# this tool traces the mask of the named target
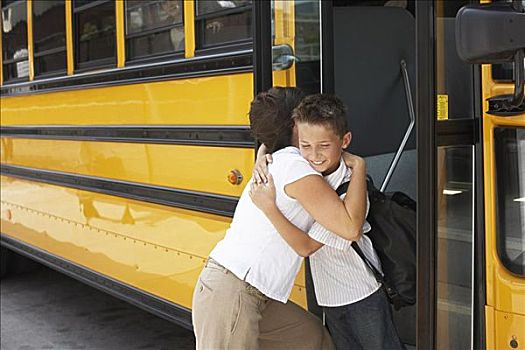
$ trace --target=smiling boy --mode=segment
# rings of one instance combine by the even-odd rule
[[[250,194],[253,202],[259,207],[290,246],[301,256],[310,256],[313,281],[318,303],[324,308],[328,328],[338,349],[404,349],[393,323],[389,303],[383,290],[363,261],[351,247],[352,240],[357,242],[362,251],[375,266],[380,268],[379,260],[368,237],[360,234],[370,231],[370,226],[365,220],[367,209],[366,180],[366,165],[363,159],[342,151],[350,144],[352,136],[347,126],[345,105],[336,97],[331,95],[319,94],[306,97],[294,111],[293,117],[298,133],[300,153],[315,170],[321,173],[333,189],[351,178],[346,195],[345,203],[353,214],[353,226],[349,232],[354,232],[353,237],[333,233],[318,223],[313,224],[307,235],[291,223],[281,212],[275,203],[275,191],[271,175],[267,185],[252,183]],[[303,192],[296,189],[293,183],[287,186],[287,193],[293,198],[300,198],[308,204],[317,195],[314,190]],[[307,211],[312,209],[305,205]]]

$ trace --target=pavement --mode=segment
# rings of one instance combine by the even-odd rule
[[[43,266],[35,270],[21,274],[8,276],[2,279],[0,285],[1,324],[0,347],[3,350],[55,349],[59,350],[90,349],[178,349],[182,350],[195,348],[195,340],[192,332],[148,313],[55,271]]]

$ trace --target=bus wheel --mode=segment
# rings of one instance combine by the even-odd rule
[[[0,246],[0,278],[3,278],[7,273],[7,266],[8,256],[9,252],[8,249],[2,246]]]
[[[0,277],[4,278],[9,275],[14,275],[28,272],[33,271],[37,269],[42,266],[42,265],[35,261],[26,257],[16,253],[10,250],[5,247],[1,246],[0,257]]]

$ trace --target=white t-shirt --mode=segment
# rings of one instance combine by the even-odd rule
[[[244,280],[270,298],[285,303],[288,299],[292,289],[294,281],[302,262],[302,258],[287,244],[264,214],[253,204],[248,193],[252,179],[250,179],[243,192],[236,208],[233,220],[225,236],[210,253],[210,257],[236,275],[239,279]],[[269,166],[269,172],[273,175],[276,191],[276,202],[278,207],[287,219],[303,231],[307,232],[313,224],[313,219],[298,201],[289,197],[284,191],[285,186],[309,175],[320,176],[300,154],[298,149],[294,147],[288,147],[273,153],[273,161]]]
[[[319,305],[333,307],[354,303],[367,297],[379,289],[380,285],[370,270],[351,246],[351,242],[331,232],[316,222],[308,233],[310,237],[325,245],[309,257],[316,298]],[[349,180],[351,176],[351,172],[341,159],[339,168],[333,173],[324,178],[334,190],[342,183]],[[367,258],[381,272],[380,262],[369,238],[364,233],[357,243]],[[366,220],[362,229],[363,233],[370,232],[371,226]],[[367,213],[368,211],[369,203],[367,198]],[[340,197],[344,198],[345,194]]]

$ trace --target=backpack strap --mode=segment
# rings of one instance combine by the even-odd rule
[[[355,241],[351,243],[351,245],[354,250],[364,262],[367,267],[371,270],[377,282],[383,285],[385,284],[383,275],[381,273],[369,260],[365,255],[357,243]]]
[[[336,190],[337,195],[340,196],[345,193],[346,193],[349,185],[349,181],[345,182],[343,182]]]

